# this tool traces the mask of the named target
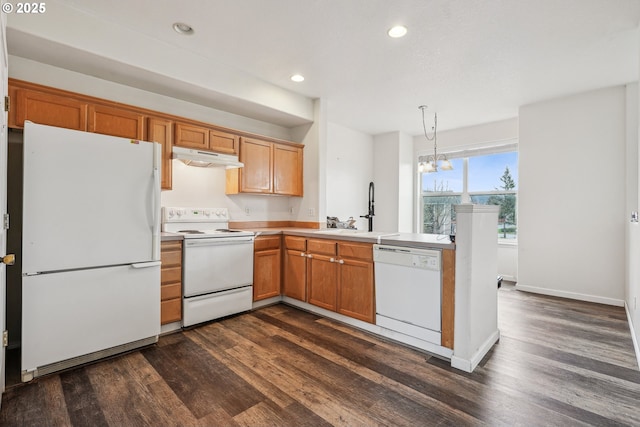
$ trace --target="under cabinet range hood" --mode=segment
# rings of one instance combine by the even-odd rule
[[[217,153],[195,149],[173,146],[172,158],[181,160],[184,163],[191,166],[204,167],[226,167],[226,169],[244,167],[243,163],[239,162],[238,157],[233,155]]]

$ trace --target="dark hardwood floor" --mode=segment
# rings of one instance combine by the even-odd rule
[[[520,292],[506,285],[499,292],[499,325],[502,338],[472,375],[452,369],[447,362],[338,323],[285,305],[272,306],[160,338],[159,344],[111,359],[9,388],[3,398],[0,425],[23,426],[317,426],[330,425],[349,426],[502,425],[507,426],[640,425],[640,377],[624,309]]]

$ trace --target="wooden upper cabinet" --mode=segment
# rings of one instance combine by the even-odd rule
[[[255,138],[240,137],[239,159],[244,164],[243,168],[227,169],[226,194],[233,194],[244,193],[273,194],[295,196],[303,196],[303,149],[301,145],[267,141]]]
[[[172,130],[173,126],[173,122],[170,120],[150,117],[147,124],[148,134],[147,139],[152,142],[159,142],[162,146],[162,174],[161,189],[172,189],[172,148],[173,134]]]
[[[16,93],[15,110],[15,126],[20,128],[24,127],[25,120],[40,124],[65,128],[83,131],[87,131],[87,103],[62,96],[24,89],[18,89]]]
[[[112,107],[99,105],[89,105],[89,131],[91,132],[133,139],[143,140],[145,136],[145,116],[139,113]]]
[[[273,180],[273,192],[276,194],[296,196],[303,196],[303,191],[302,169],[303,167],[303,153],[302,148],[293,146],[274,144],[273,155]]]
[[[239,136],[234,134],[212,129],[206,127],[177,122],[175,128],[175,145],[187,148],[212,151],[225,154],[237,155],[239,146]]]
[[[234,134],[229,133],[215,130],[209,130],[209,148],[213,151],[227,154],[238,155],[239,147],[239,136]]]
[[[242,138],[240,144],[240,161],[244,163],[244,167],[239,169],[240,177],[240,192],[261,193],[273,193],[272,176],[273,154],[272,143],[256,139],[248,138]]]
[[[175,145],[181,147],[205,150],[209,149],[209,129],[202,127],[190,125],[178,122],[175,126]]]

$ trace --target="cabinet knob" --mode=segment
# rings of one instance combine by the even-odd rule
[[[14,265],[15,263],[15,254],[8,254],[1,258],[1,263],[3,263],[7,265]]]
[[[344,264],[344,260],[341,259],[339,260],[338,261],[339,264]]]
[[[313,258],[313,255],[312,254],[308,254],[307,257],[309,258]]]
[[[307,255],[304,253],[300,253],[300,256],[304,257]]]
[[[334,261],[335,263],[335,259],[334,258],[330,258],[330,260],[329,261],[333,263]]]

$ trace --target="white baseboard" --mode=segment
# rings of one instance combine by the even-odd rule
[[[640,367],[640,347],[638,342],[637,337],[632,320],[631,314],[628,306],[625,301],[625,304],[624,304],[630,330],[634,347],[634,349],[639,369]]]
[[[622,307],[624,306],[624,300],[617,299],[598,296],[564,291],[554,289],[535,287],[533,286],[523,285],[516,283],[516,289],[522,291],[547,295],[583,301],[603,304]]]
[[[455,348],[454,353],[451,358],[451,365],[452,367],[469,373],[473,371],[492,347],[500,338],[500,330],[495,330],[471,357],[470,359],[465,359],[455,354]]]

